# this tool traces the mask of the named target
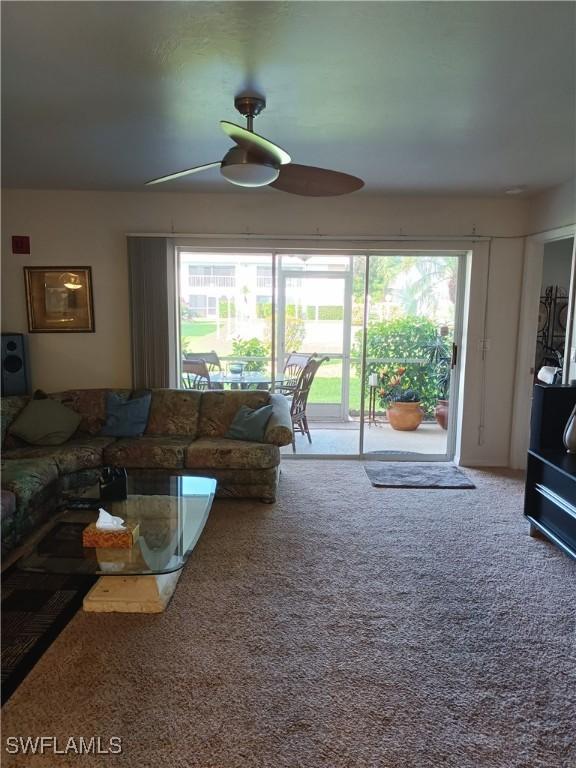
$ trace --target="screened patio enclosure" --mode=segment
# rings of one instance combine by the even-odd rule
[[[257,387],[275,390],[281,383],[286,362],[291,352],[327,359],[319,367],[308,395],[307,413],[312,443],[299,434],[296,439],[296,455],[356,456],[367,453],[376,458],[451,458],[458,360],[455,351],[460,340],[459,281],[465,254],[451,252],[305,253],[283,252],[212,252],[180,248],[178,254],[180,381],[185,360],[215,353],[217,365],[210,365],[218,387]],[[414,430],[397,429],[390,423],[390,408],[405,410],[400,402],[407,398],[418,400],[422,421]],[[439,400],[444,414],[437,420]]]

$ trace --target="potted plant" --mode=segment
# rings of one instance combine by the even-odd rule
[[[451,354],[450,345],[447,339],[448,331],[448,327],[442,327],[434,340],[427,345],[430,366],[434,366],[434,373],[436,380],[438,396],[435,412],[436,421],[445,431],[448,426],[449,404],[449,395],[451,371]]]
[[[424,414],[421,406],[419,393],[413,389],[404,389],[401,382],[406,371],[406,367],[399,367],[391,370],[386,366],[379,372],[379,382],[380,386],[379,393],[380,404],[387,408],[387,418],[393,429],[403,431],[413,431],[421,424]]]

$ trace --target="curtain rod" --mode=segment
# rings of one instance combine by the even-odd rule
[[[279,235],[248,233],[229,234],[167,233],[137,233],[129,232],[124,235],[130,237],[140,237],[144,238],[161,237],[183,239],[242,240],[302,240],[348,242],[370,242],[425,241],[470,241],[475,242],[488,240],[501,237],[512,237],[516,239],[525,236],[475,235],[443,236],[437,235],[419,236],[403,235],[370,236],[364,235],[323,235],[317,234]]]

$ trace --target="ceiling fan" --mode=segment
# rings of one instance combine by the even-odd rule
[[[277,145],[253,132],[253,120],[267,105],[263,97],[250,95],[241,95],[236,97],[234,103],[236,108],[247,120],[247,128],[225,121],[220,121],[221,128],[237,144],[229,150],[221,161],[213,162],[169,174],[146,182],[147,185],[153,185],[214,168],[219,167],[222,175],[233,184],[244,187],[254,187],[269,186],[289,193],[306,196],[333,196],[351,193],[364,186],[364,182],[355,176],[326,169],[292,163],[290,155]]]

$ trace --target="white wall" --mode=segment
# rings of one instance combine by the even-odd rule
[[[572,258],[573,242],[574,238],[567,238],[544,244],[544,250],[542,280],[542,286],[543,290],[550,286],[558,286],[564,288],[568,292],[570,281]]]
[[[529,202],[528,218],[529,228],[525,234],[533,234],[574,224],[576,220],[576,176],[565,183],[545,191],[531,198]]]
[[[516,365],[516,348],[522,276],[524,243],[521,237],[482,243],[474,248],[469,276],[470,288],[469,303],[466,310],[464,350],[466,354],[466,367],[461,380],[462,401],[459,408],[463,428],[455,455],[461,464],[472,466],[508,466]]]
[[[92,334],[31,334],[30,345],[33,386],[52,391],[68,387],[127,386],[131,385],[126,242],[125,233],[189,233],[297,235],[358,236],[426,238],[430,240],[473,236],[493,236],[487,295],[488,252],[475,259],[471,291],[471,319],[468,349],[470,369],[465,391],[465,419],[461,455],[463,463],[507,465],[522,262],[522,233],[526,231],[529,209],[527,202],[518,199],[377,197],[362,194],[328,200],[292,197],[272,190],[203,195],[145,191],[136,193],[8,190],[3,194],[2,325],[4,331],[27,332],[27,322],[22,268],[25,264],[55,266],[93,266],[96,333]],[[30,235],[32,252],[29,257],[11,255],[10,235]],[[484,333],[484,307],[488,308],[486,335],[490,342],[484,369],[478,344]]]

